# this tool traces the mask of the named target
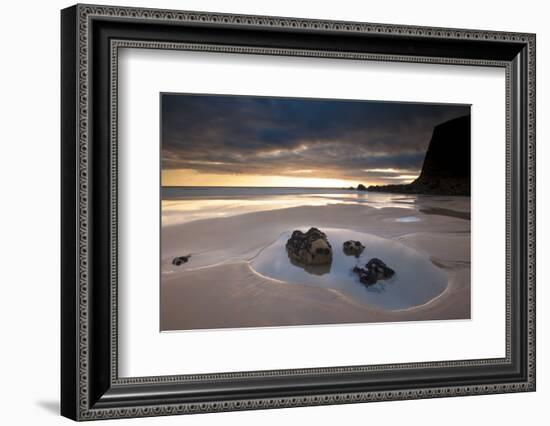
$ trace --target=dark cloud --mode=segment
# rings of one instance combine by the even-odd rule
[[[205,95],[162,94],[162,169],[190,169],[207,173],[230,173],[294,175],[302,173],[317,177],[334,177],[364,180],[378,173],[378,178],[391,177],[380,172],[369,172],[369,169],[396,169],[410,173],[419,172],[434,126],[449,119],[469,114],[470,106],[456,105],[327,100]]]

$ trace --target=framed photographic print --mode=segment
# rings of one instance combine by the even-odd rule
[[[84,420],[529,391],[535,391],[535,38],[532,34],[84,5],[77,5],[61,11],[62,42],[62,414],[75,420]]]

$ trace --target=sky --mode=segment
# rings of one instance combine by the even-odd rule
[[[409,183],[419,175],[434,126],[453,118],[470,114],[470,107],[466,105],[409,103],[219,95],[161,94],[162,186],[260,186],[283,187],[342,187],[377,184]]]

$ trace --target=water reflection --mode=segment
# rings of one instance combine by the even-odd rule
[[[298,268],[301,268],[307,272],[313,275],[321,276],[330,273],[332,264],[332,259],[328,264],[308,265],[304,265],[297,262],[293,259],[287,255],[291,264]]]
[[[420,220],[420,218],[416,216],[403,216],[405,217],[400,217],[395,219],[396,222],[408,223],[421,221]]]
[[[233,198],[195,198],[172,200],[162,200],[162,222],[163,226],[185,223],[190,221],[220,217],[228,217],[252,212],[265,211],[295,207],[306,206],[323,206],[333,204],[347,204],[353,202],[329,197],[321,197],[294,195],[282,195],[280,196],[252,196],[248,198],[235,197]]]
[[[254,212],[305,206],[322,206],[334,204],[340,204],[363,205],[379,209],[384,208],[401,208],[404,212],[452,216],[457,218],[469,219],[470,203],[470,197],[448,197],[406,194],[397,194],[354,191],[339,189],[279,188],[204,188],[194,189],[190,187],[163,189],[162,210],[162,225],[167,226],[184,223],[196,220],[225,217]],[[402,219],[397,221],[407,222],[415,220]],[[410,215],[404,218],[414,217]]]
[[[296,283],[335,289],[357,301],[387,309],[402,309],[424,304],[443,292],[447,284],[447,276],[445,272],[433,265],[426,256],[395,241],[349,230],[333,228],[323,228],[333,248],[333,262],[323,270],[307,268],[292,263],[287,256],[285,245],[292,231],[290,230],[282,235],[251,262],[252,268],[265,276],[291,283]],[[352,272],[354,266],[363,266],[373,257],[381,258],[389,267],[395,270],[395,274],[391,279],[381,280],[369,287],[360,283],[357,275]],[[341,249],[345,240],[357,240],[362,242],[366,247],[360,257],[346,256]]]

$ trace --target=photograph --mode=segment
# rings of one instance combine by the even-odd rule
[[[498,3],[472,14],[472,7],[456,8],[451,15],[434,1],[408,8],[410,2],[320,6],[319,2],[303,5],[213,4],[201,10],[165,4],[38,4],[32,32],[11,31],[26,42],[41,33],[32,55],[20,55],[21,41],[14,42],[16,67],[5,67],[22,78],[6,78],[10,110],[22,112],[4,146],[21,151],[5,156],[10,164],[6,213],[24,217],[22,223],[4,220],[13,236],[9,249],[17,259],[10,284],[32,274],[29,284],[4,286],[21,294],[5,297],[11,307],[5,318],[29,320],[7,328],[17,345],[16,358],[54,342],[37,365],[41,371],[32,384],[34,410],[24,396],[10,404],[26,424],[48,412],[53,425],[65,418],[77,421],[164,417],[210,413],[199,421],[234,417],[234,424],[280,424],[279,408],[296,423],[317,421],[322,405],[324,425],[361,416],[360,409],[373,421],[437,424],[452,411],[457,424],[471,423],[482,408],[503,424],[517,424],[543,406],[546,372],[536,334],[548,335],[537,292],[537,261],[550,252],[540,242],[536,213],[545,218],[545,167],[540,178],[535,167],[550,145],[535,146],[540,127],[537,76],[546,75],[543,47],[550,43],[550,31],[541,7],[502,8]],[[27,230],[34,227],[40,254],[29,263]],[[23,396],[28,383],[16,374],[8,378],[8,388]],[[29,121],[29,99],[60,106],[42,109]],[[38,65],[43,76],[34,83],[20,70]]]
[[[468,320],[471,314],[470,201],[471,125],[470,105],[437,103],[249,96],[225,94],[160,93],[161,234],[160,240],[160,331],[369,323],[436,320]]]

